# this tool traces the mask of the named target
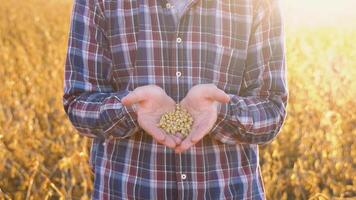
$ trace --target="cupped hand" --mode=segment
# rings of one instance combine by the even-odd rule
[[[175,153],[180,153],[188,149],[203,138],[213,127],[217,119],[218,111],[220,103],[229,103],[230,99],[229,95],[222,90],[218,88],[213,84],[200,84],[195,86],[191,88],[185,97],[180,103],[183,108],[187,109],[193,118],[193,123],[190,134],[175,148]]]
[[[125,106],[134,106],[135,110],[137,114],[137,119],[139,126],[143,129],[154,138],[158,142],[167,146],[171,148],[175,148],[177,144],[181,143],[181,138],[176,136],[167,134],[161,129],[157,125],[159,122],[162,115],[167,112],[174,110],[176,105],[175,101],[168,96],[163,89],[158,86],[154,85],[148,85],[144,86],[138,87],[133,91],[131,92],[120,101]]]

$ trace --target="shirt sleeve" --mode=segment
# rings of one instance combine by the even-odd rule
[[[218,119],[210,134],[216,139],[224,143],[234,144],[238,143],[255,144],[262,144],[271,142],[278,134],[286,118],[286,110],[288,95],[287,77],[285,55],[285,40],[283,18],[278,0],[260,0],[258,5],[254,10],[254,19],[251,31],[241,89],[239,95],[233,94],[229,94],[231,101],[226,104],[222,104],[218,112]]]
[[[108,41],[106,34],[106,22],[100,5],[94,0],[75,0],[73,6],[72,10],[70,27],[64,74],[64,86],[63,103],[64,109],[72,124],[79,132],[82,135],[90,137],[101,137],[105,138],[113,136],[119,138],[128,137],[138,130],[137,116],[132,106],[127,107],[121,104],[121,99],[132,91],[126,90],[122,90],[116,91],[113,86],[111,76],[111,54]]]

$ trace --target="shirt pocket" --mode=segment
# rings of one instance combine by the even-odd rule
[[[233,48],[223,46],[216,44],[208,44],[205,51],[205,56],[202,69],[202,78],[205,83],[212,83],[217,84],[218,88],[222,89],[226,92],[234,94],[238,94],[240,90],[245,64],[245,59],[244,54],[241,50]]]

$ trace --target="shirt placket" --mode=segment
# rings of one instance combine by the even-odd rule
[[[183,59],[183,56],[181,56],[183,49],[183,45],[184,45],[182,40],[183,36],[183,34],[180,30],[180,21],[179,19],[176,30],[175,35],[176,40],[174,45],[175,45],[175,67],[175,75],[177,90],[177,103],[179,103],[181,97],[180,84],[180,79],[182,75],[181,69],[180,68],[180,64],[181,60],[179,59]]]
[[[176,93],[175,100],[178,104],[185,92],[184,87],[185,82],[183,80],[185,74],[183,74],[182,64],[188,62],[184,62],[184,55],[190,46],[186,40],[187,36],[187,27],[189,16],[185,14],[191,9],[193,4],[199,0],[191,0],[187,2],[182,11],[181,16],[177,21],[174,32],[171,35],[171,41],[172,48],[169,48],[171,52],[170,51],[171,58],[173,62],[169,62],[175,65],[170,69],[173,69],[170,74],[174,77],[175,81],[175,85],[173,88],[172,95]],[[193,180],[193,177],[189,177],[189,170],[191,170],[188,165],[190,159],[189,157],[190,155],[184,152],[183,153],[175,154],[176,171],[177,189],[177,199],[186,199],[192,196],[184,192],[190,191],[189,184],[190,186],[189,180]],[[172,4],[167,1],[168,0],[164,0],[166,9],[172,9]],[[171,15],[177,14],[170,10]]]
[[[172,94],[176,94],[175,99],[176,102],[179,103],[180,97],[180,79],[182,75],[181,71],[179,67],[179,59],[181,59],[180,52],[180,48],[181,49],[183,45],[182,34],[180,31],[180,19],[179,19],[175,22],[177,22],[176,27],[173,34],[172,35],[172,48],[170,48],[171,52],[171,57],[173,62],[169,62],[173,64],[174,64],[174,71],[172,71],[172,77],[174,74],[175,81]],[[177,199],[184,199],[185,194],[184,193],[185,184],[184,181],[186,180],[187,176],[182,169],[182,161],[181,154],[175,154],[176,171],[177,189]],[[172,9],[172,5],[168,2],[166,4],[166,8],[168,9]],[[171,11],[170,14],[175,15],[175,13]]]
[[[170,34],[169,38],[174,41],[171,42],[172,48],[169,48],[171,60],[170,64],[174,66],[169,66],[170,70],[170,74],[173,78],[171,79],[174,79],[172,90],[172,98],[178,103],[179,103],[180,97],[180,92],[181,92],[179,87],[180,83],[180,77],[182,76],[182,72],[179,68],[179,59],[181,59],[180,52],[183,46],[182,34],[180,32],[180,19],[177,19],[176,13],[172,10],[173,9],[173,4],[166,0],[164,4],[163,4],[172,16],[171,16],[174,20],[176,22],[174,30]]]
[[[183,8],[182,14],[180,18],[178,18],[175,31],[173,35],[172,42],[172,49],[171,47],[172,52],[171,57],[175,66],[175,81],[176,95],[177,93],[176,100],[178,104],[183,94],[184,96],[184,91],[180,91],[185,87],[179,87],[184,83],[182,80],[184,74],[182,74],[183,70],[181,64],[185,62],[183,62],[185,50],[189,47],[188,41],[184,41],[186,37],[187,39],[186,20],[189,20],[187,16],[185,15],[188,11],[195,0],[193,0],[186,4],[184,10]],[[176,169],[177,169],[176,173],[177,187],[177,199],[185,199],[191,196],[183,191],[190,191],[188,188],[189,184],[189,180],[193,177],[188,177],[189,173],[186,172],[189,170],[189,166],[186,165],[186,160],[189,160],[188,155],[189,154],[181,153],[177,155],[179,156],[175,156]],[[167,1],[166,6],[167,9],[171,9],[172,5]],[[170,13],[175,14],[174,11]]]

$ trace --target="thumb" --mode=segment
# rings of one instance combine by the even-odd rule
[[[139,102],[143,100],[144,99],[140,96],[142,95],[137,94],[137,92],[133,91],[131,92],[123,98],[121,99],[121,103],[126,106],[130,106],[131,105]]]
[[[211,98],[212,99],[222,103],[228,103],[230,100],[230,96],[227,94],[222,90],[218,88],[213,90],[212,91],[210,96]]]

